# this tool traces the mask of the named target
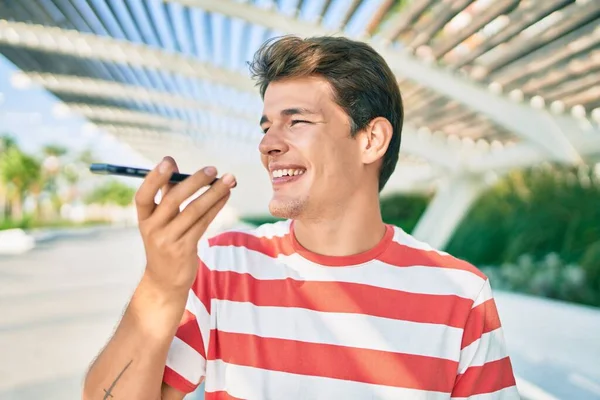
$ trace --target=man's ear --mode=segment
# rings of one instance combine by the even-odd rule
[[[387,150],[393,134],[393,128],[390,122],[386,118],[378,117],[373,119],[360,135],[360,141],[362,156],[362,160],[364,164],[372,164],[383,158],[383,157]]]

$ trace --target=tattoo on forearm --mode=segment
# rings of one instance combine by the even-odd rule
[[[103,400],[107,400],[110,396],[111,399],[113,397],[112,392],[116,384],[121,377],[130,365],[131,364],[133,360],[131,360],[118,375],[108,389],[103,389],[105,393]]]

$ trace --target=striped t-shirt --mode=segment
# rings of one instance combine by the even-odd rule
[[[168,353],[164,376],[164,382],[186,393],[193,392],[204,378],[207,399],[284,399],[288,400],[333,399],[461,399],[494,400],[519,398],[497,311],[487,277],[473,266],[416,240],[399,228],[388,225],[385,236],[375,248],[355,256],[339,257],[317,255],[302,247],[293,235],[293,223],[286,221],[262,226],[254,230],[226,232],[199,243],[200,266],[196,280],[190,291],[183,319]]]

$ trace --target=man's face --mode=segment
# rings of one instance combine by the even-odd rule
[[[333,212],[339,212],[360,184],[363,172],[359,142],[351,137],[349,118],[341,107],[334,102],[331,86],[325,79],[318,77],[308,77],[283,80],[269,84],[264,97],[264,109],[260,127],[266,132],[259,146],[262,162],[269,173],[273,187],[273,196],[269,206],[271,213],[275,216],[285,218],[322,218]]]

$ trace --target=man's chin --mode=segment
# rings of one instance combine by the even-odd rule
[[[272,216],[277,218],[288,219],[297,219],[301,215],[304,208],[305,202],[298,199],[291,199],[289,198],[285,199],[277,198],[277,196],[270,201],[269,206],[269,210]]]

